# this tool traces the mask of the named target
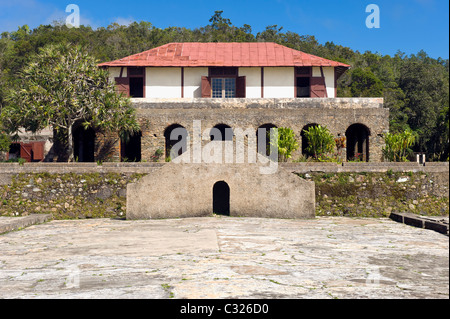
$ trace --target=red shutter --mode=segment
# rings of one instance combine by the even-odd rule
[[[314,98],[323,98],[327,96],[326,91],[325,81],[324,78],[320,77],[311,77],[310,79],[311,93],[311,97]]]
[[[202,75],[201,84],[201,88],[202,98],[211,98],[211,81],[209,77],[203,76]]]
[[[24,159],[28,162],[31,162],[32,160],[32,144],[25,144],[21,143],[20,146],[20,157]]]
[[[31,158],[35,161],[40,161],[44,160],[44,146],[45,142],[33,142],[32,144],[33,158]]]
[[[236,80],[236,97],[239,98],[245,98],[246,96],[246,77],[244,76],[240,77],[239,76]]]
[[[116,85],[116,89],[119,94],[121,93],[125,95],[125,96],[129,96],[129,78],[121,77],[116,77],[115,79]]]

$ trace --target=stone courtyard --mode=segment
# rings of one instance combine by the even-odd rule
[[[449,299],[449,237],[430,230],[415,228],[387,219],[320,217],[308,220],[217,217],[139,221],[129,221],[114,219],[97,219],[53,221],[0,235],[0,298],[24,298],[129,299],[133,298],[156,299],[222,299],[226,298],[297,299],[357,299],[362,298],[405,299],[432,298]]]

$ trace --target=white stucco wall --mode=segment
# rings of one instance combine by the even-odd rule
[[[208,67],[199,67],[197,68],[184,68],[184,98],[201,98],[201,76],[208,76]]]
[[[114,81],[115,78],[120,76],[121,67],[109,67],[108,69],[109,73],[109,77],[110,81]],[[122,77],[127,77],[127,69],[128,68],[124,67]]]
[[[145,96],[148,98],[181,98],[181,68],[173,67],[146,67],[146,81]],[[291,98],[295,97],[294,82],[294,67],[264,67],[264,98]],[[186,67],[184,70],[184,98],[201,98],[201,76],[208,76],[208,67]],[[246,76],[246,98],[261,98],[261,67],[243,67],[239,69],[239,76]],[[335,98],[335,92],[334,67],[323,67],[328,97]],[[113,82],[115,77],[119,77],[121,69],[120,67],[109,67],[109,78]],[[321,77],[320,67],[313,67],[312,73],[313,77]],[[127,77],[127,68],[124,68],[122,76]]]
[[[294,86],[294,67],[264,67],[264,98],[293,98],[295,93]]]
[[[242,67],[244,68],[239,68],[239,76],[246,76],[246,97],[249,98],[261,98],[261,68],[257,67]]]
[[[146,85],[146,91],[145,98],[181,98],[181,68],[147,67],[146,70],[146,77],[145,81]]]

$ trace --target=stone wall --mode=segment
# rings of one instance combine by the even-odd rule
[[[316,214],[320,215],[385,217],[391,212],[409,212],[432,215],[448,215],[449,189],[449,167],[448,163],[428,163],[424,166],[414,163],[346,163],[339,165],[332,163],[286,163],[281,165],[286,170],[316,183]],[[33,213],[51,213],[57,218],[126,217],[126,189],[128,184],[136,182],[146,175],[168,164],[158,163],[106,163],[99,165],[92,163],[36,163],[34,164],[0,164],[0,215],[13,216],[21,216]],[[154,180],[156,186],[163,184],[165,180]]]
[[[389,130],[389,110],[383,107],[383,98],[262,98],[228,99],[180,98],[178,99],[132,99],[142,131],[141,146],[141,156],[143,162],[150,162],[155,160],[155,154],[160,150],[165,153],[166,144],[164,133],[167,128],[175,123],[187,129],[192,141],[194,134],[194,120],[201,124],[201,133],[219,124],[226,124],[234,130],[238,128],[245,130],[249,129],[256,133],[257,129],[263,124],[272,124],[278,127],[288,127],[293,129],[300,146],[299,150],[293,155],[293,160],[301,157],[302,142],[301,133],[305,126],[311,124],[319,124],[327,127],[335,137],[345,137],[350,126],[354,124],[360,124],[367,128],[369,135],[369,162],[381,162],[384,143],[384,136]],[[116,132],[96,132],[94,161],[120,162],[122,145]],[[53,139],[48,133],[43,139],[46,143],[46,161],[54,161],[58,159],[57,153],[62,151],[52,147]],[[346,161],[346,148],[341,153],[342,158]],[[21,137],[23,141],[28,140],[29,134]],[[165,154],[159,160],[165,161]],[[204,145],[209,141],[203,141]]]
[[[390,171],[382,173],[378,172],[338,173],[321,173],[315,172],[297,175],[315,182],[316,188],[316,215],[321,216],[373,217],[389,217],[391,213],[410,213],[428,216],[449,216],[449,181],[448,174],[437,173],[409,172],[394,172]]]
[[[347,129],[354,124],[362,124],[369,129],[370,162],[381,162],[384,143],[384,134],[389,131],[389,110],[383,107],[383,99],[369,98],[338,98],[336,99],[231,99],[227,100],[209,99],[134,99],[133,102],[142,126],[142,158],[149,161],[158,149],[165,149],[165,143],[164,132],[170,125],[177,124],[185,127],[192,138],[194,132],[194,121],[201,121],[201,132],[218,124],[225,124],[234,129],[239,128],[243,130],[251,129],[255,132],[262,125],[270,123],[278,127],[288,127],[293,129],[300,145],[299,150],[293,156],[294,160],[301,155],[301,132],[307,124],[319,124],[327,127],[335,137],[345,137]],[[347,156],[344,149],[343,157]]]
[[[171,163],[146,176],[136,183],[128,184],[127,195],[127,219],[147,219],[193,217],[209,216],[213,212],[218,213],[226,207],[224,214],[229,216],[238,217],[295,218],[315,218],[315,196],[314,183],[295,176],[280,168],[272,174],[261,174],[258,165],[224,164],[179,164]],[[220,184],[225,186],[215,194],[213,190]],[[222,203],[215,210],[214,201]]]

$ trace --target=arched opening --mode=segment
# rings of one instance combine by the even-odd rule
[[[121,149],[120,147],[121,155],[121,161],[124,162],[140,162],[141,160],[141,144],[142,132],[137,132],[132,135],[125,137],[121,138]]]
[[[211,141],[233,141],[233,135],[234,135],[233,131],[231,127],[225,124],[218,124],[211,129],[210,133]]]
[[[370,131],[368,127],[362,124],[353,124],[348,128],[346,132],[347,148],[347,160],[352,161],[354,160],[368,162],[369,160],[369,141]]]
[[[219,215],[230,216],[230,189],[227,183],[223,181],[219,181],[214,185],[213,190],[213,213]]]
[[[187,151],[187,143],[188,133],[186,129],[182,126],[178,124],[173,124],[166,129],[164,133],[165,139],[165,153],[166,159],[169,158],[173,159],[181,155]]]
[[[305,131],[307,131],[312,127],[316,127],[320,124],[312,123],[304,126],[301,132],[302,150],[302,155],[304,155],[306,157],[311,157],[315,155],[313,154],[307,150],[309,145],[309,143],[305,133]]]
[[[94,128],[89,128],[85,129],[81,123],[78,123],[73,126],[72,136],[73,134],[73,152],[75,161],[80,162],[95,162],[95,136],[96,136]]]
[[[270,155],[270,133],[271,129],[276,129],[277,127],[276,125],[269,123],[268,124],[264,124],[259,127],[258,128],[256,133],[257,139],[257,143],[258,151],[261,155],[268,156]]]

